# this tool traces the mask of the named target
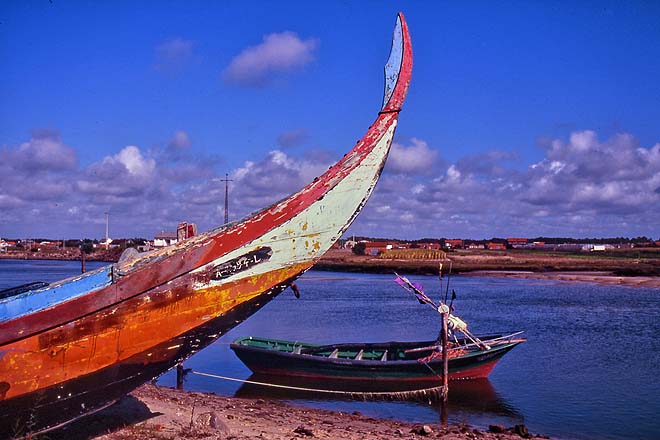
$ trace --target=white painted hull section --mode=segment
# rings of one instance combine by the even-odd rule
[[[193,272],[205,272],[211,267],[224,263],[261,247],[268,247],[272,249],[272,257],[267,261],[225,279],[195,286],[197,290],[271,272],[293,265],[315,262],[337,241],[354,220],[355,216],[346,221],[347,216],[358,211],[366,202],[374,189],[390,148],[397,122],[395,118],[377,144],[364,160],[361,166],[355,169],[332,189],[322,199],[315,202],[307,209],[263,236],[233,251]]]

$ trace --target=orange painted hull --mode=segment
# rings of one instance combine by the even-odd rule
[[[295,267],[280,274],[273,274],[269,283],[265,277],[229,286],[219,291],[208,289],[198,291],[188,290],[183,285],[147,293],[124,303],[117,309],[101,311],[72,323],[26,339],[11,345],[3,360],[12,366],[3,378],[13,384],[0,404],[0,433],[17,434],[34,422],[36,426],[55,426],[106,405],[147,381],[159,376],[185,358],[205,347],[267,303],[285,288],[303,268]],[[221,300],[208,301],[211,295]]]
[[[158,362],[170,357],[167,353],[153,353],[149,350],[163,341],[172,343],[170,350],[176,351],[179,345],[177,338],[210,320],[220,317],[240,305],[261,297],[264,292],[269,292],[282,281],[293,279],[310,266],[294,266],[277,272],[216,287],[194,290],[189,279],[175,282],[149,291],[122,303],[113,308],[104,309],[67,324],[5,346],[6,353],[1,362],[10,366],[5,371],[6,377],[13,385],[5,394],[5,400],[64,382],[71,378],[89,374],[138,355],[144,354],[144,363]],[[273,296],[268,294],[257,303],[262,306]]]

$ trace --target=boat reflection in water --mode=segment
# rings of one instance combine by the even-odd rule
[[[488,379],[450,381],[448,402],[444,408],[439,399],[434,399],[430,393],[410,392],[410,387],[391,385],[387,389],[391,394],[378,394],[385,390],[382,384],[366,381],[358,383],[350,383],[339,381],[330,383],[326,380],[257,374],[253,374],[247,380],[235,393],[235,397],[255,399],[278,399],[313,406],[325,407],[340,411],[353,411],[358,410],[365,414],[374,414],[375,404],[380,406],[378,413],[383,416],[382,405],[393,405],[392,412],[398,416],[402,410],[418,413],[423,406],[436,413],[441,421],[461,422],[469,419],[471,424],[478,426],[481,419],[484,425],[496,422],[514,424],[523,422],[523,416],[499,394]],[[426,388],[438,387],[442,383],[425,383]],[[276,386],[265,386],[249,382],[272,384]],[[333,389],[333,392],[319,392],[319,390]]]

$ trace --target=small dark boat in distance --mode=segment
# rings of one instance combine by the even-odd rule
[[[441,348],[435,341],[366,343],[350,343],[323,345],[247,336],[236,340],[229,346],[244,364],[255,373],[260,374],[303,377],[336,381],[353,381],[431,383],[437,385],[442,376],[443,366]],[[450,380],[486,378],[502,356],[526,339],[518,337],[522,331],[508,335],[491,335],[479,337],[480,342],[487,345],[488,349],[468,339],[457,339],[448,351]]]

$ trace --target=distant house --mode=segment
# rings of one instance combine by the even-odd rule
[[[614,249],[614,246],[610,244],[597,245],[593,244],[586,244],[582,246],[582,250],[584,251],[591,252],[603,252],[607,250]]]
[[[95,243],[93,244],[93,248],[97,248],[99,249],[103,248],[107,249],[107,248],[111,247],[111,243],[113,242],[113,239],[109,238],[108,237],[106,242],[106,239],[101,240],[99,243]]]
[[[175,244],[177,243],[177,232],[166,232],[162,232],[154,236],[154,248],[160,248]]]
[[[487,249],[490,250],[506,250],[506,246],[504,243],[500,243],[490,242],[487,245]]]
[[[441,248],[441,244],[439,243],[419,243],[418,246],[420,249],[435,250],[440,250]]]
[[[127,239],[115,239],[114,241],[113,239],[109,246],[111,248],[120,248],[124,249],[129,246],[127,245],[129,244]]]
[[[60,247],[61,246],[61,242],[57,241],[54,242],[50,241],[43,241],[39,243],[39,247],[42,249],[56,249]]]
[[[393,249],[393,244],[388,242],[373,242],[365,241],[365,254],[375,256],[387,250]]]
[[[462,239],[446,239],[445,241],[445,245],[450,249],[461,249],[464,247],[464,243]]]
[[[515,248],[526,247],[528,243],[528,239],[524,238],[507,238],[506,240],[509,245],[513,248]]]
[[[466,246],[467,248],[468,249],[485,249],[485,245],[481,243],[470,243]]]

